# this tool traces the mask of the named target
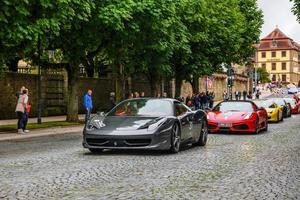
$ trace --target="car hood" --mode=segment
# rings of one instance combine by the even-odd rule
[[[103,124],[104,124],[101,129],[101,130],[114,131],[132,131],[140,129],[144,127],[147,128],[147,125],[157,121],[158,120],[163,118],[161,117],[140,117],[122,116],[123,117],[117,116],[108,116],[103,119]]]
[[[227,112],[211,112],[209,113],[209,117],[214,120],[218,121],[229,120],[227,121],[236,120],[240,120],[244,119],[244,117],[248,114],[250,113],[248,112],[239,112],[233,111],[229,111]]]

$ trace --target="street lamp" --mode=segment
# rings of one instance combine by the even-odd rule
[[[37,115],[37,123],[40,124],[42,123],[41,115],[42,111],[42,107],[41,103],[42,105],[41,98],[41,67],[40,62],[41,46],[40,35],[38,35],[38,107],[37,112],[38,110]]]

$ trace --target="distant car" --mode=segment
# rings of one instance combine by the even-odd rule
[[[220,132],[227,132],[248,133],[258,133],[263,130],[268,130],[268,120],[267,111],[263,107],[259,107],[251,101],[223,101],[215,106],[211,111],[209,111],[207,116],[208,120],[208,128],[211,133]]]
[[[300,102],[298,102],[293,98],[284,98],[285,101],[290,104],[291,108],[291,113],[294,114],[299,114],[300,112]]]
[[[105,149],[142,149],[165,150],[175,153],[179,151],[181,145],[188,143],[192,143],[201,146],[206,145],[208,133],[206,113],[201,110],[193,111],[182,103],[174,99],[137,98],[123,101],[106,114],[99,114],[90,119],[86,125],[83,132],[83,146],[93,152],[99,152]]]
[[[268,114],[268,121],[271,122],[276,122],[283,121],[283,107],[277,104],[271,99],[262,99],[258,100],[253,100],[254,103],[259,107],[264,107],[266,110]]]
[[[288,103],[282,98],[269,98],[271,99],[277,104],[281,106],[283,109],[283,117],[286,118],[291,117],[291,105]]]

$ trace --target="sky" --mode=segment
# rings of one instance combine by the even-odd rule
[[[291,9],[293,5],[290,1],[291,0],[258,0],[258,4],[261,9],[262,9],[264,16],[264,26],[263,24],[262,29],[261,38],[262,38],[266,36],[277,27],[275,26],[278,25],[279,29],[284,33],[295,41],[299,43],[300,43],[300,25],[296,20],[296,18],[292,12]]]

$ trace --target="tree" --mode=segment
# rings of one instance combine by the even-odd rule
[[[267,69],[261,68],[257,68],[257,73],[261,75],[259,75],[260,77],[260,82],[263,83],[269,83],[270,81],[270,77],[269,79],[270,75],[266,70]]]
[[[293,13],[297,16],[298,21],[300,22],[300,0],[289,0],[294,3],[294,5],[292,9]]]

